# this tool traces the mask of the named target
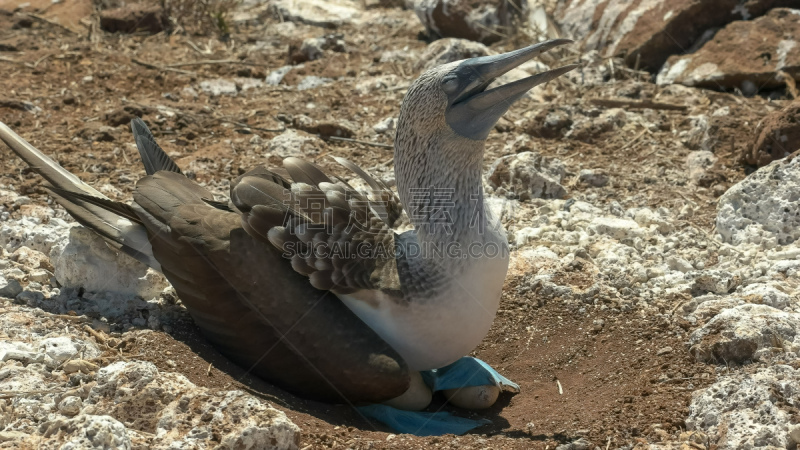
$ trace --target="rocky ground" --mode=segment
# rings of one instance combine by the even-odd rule
[[[337,171],[331,156],[345,156],[393,184],[392,142],[399,106],[410,82],[426,67],[462,58],[510,50],[547,37],[570,36],[579,42],[506,75],[504,82],[550,67],[579,62],[582,68],[533,91],[511,109],[489,137],[485,159],[489,200],[512,244],[512,262],[495,325],[475,353],[522,387],[520,394],[505,393],[489,411],[466,412],[436,399],[429,409],[492,420],[466,436],[420,437],[394,434],[348,407],[306,401],[262,382],[220,356],[203,339],[163,277],[112,251],[52,202],[38,177],[4,147],[0,165],[0,448],[561,448],[798,448],[800,431],[800,160],[784,157],[800,147],[795,81],[800,75],[800,12],[792,1],[624,1],[466,2],[445,10],[439,1],[332,1],[210,2],[207,10],[187,1],[171,3],[165,12],[158,5],[0,0],[0,120],[75,174],[114,199],[127,200],[143,171],[127,125],[133,116],[143,117],[186,174],[225,196],[230,179],[259,164],[279,164],[282,157],[299,155]]]

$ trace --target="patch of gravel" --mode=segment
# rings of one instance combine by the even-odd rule
[[[583,303],[584,307],[625,311],[634,309],[667,311],[692,331],[685,347],[697,360],[718,365],[719,378],[713,386],[695,392],[687,421],[688,430],[702,433],[723,448],[733,449],[766,447],[793,448],[800,434],[796,421],[800,367],[800,247],[791,230],[796,208],[787,206],[794,185],[775,179],[774,173],[782,172],[781,180],[797,176],[794,161],[790,164],[774,163],[747,178],[720,199],[717,236],[712,237],[667,209],[632,208],[624,211],[615,201],[601,208],[580,199],[519,202],[497,198],[489,203],[496,215],[504,218],[512,248],[512,273],[526,280],[518,289],[535,290],[539,296],[561,301]]]
[[[152,363],[133,360],[120,360],[110,346],[132,336],[138,336],[151,330],[130,331],[124,334],[112,333],[110,337],[101,332],[80,329],[87,321],[77,316],[57,316],[25,305],[2,310],[0,317],[0,391],[4,394],[0,402],[1,448],[4,437],[10,442],[36,442],[37,448],[126,449],[171,448],[223,448],[228,449],[297,448],[300,430],[284,414],[249,394],[237,390],[218,391],[196,386],[181,374],[159,371]],[[105,336],[102,344],[96,342],[97,336]]]

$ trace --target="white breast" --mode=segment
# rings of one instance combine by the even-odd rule
[[[466,355],[475,348],[486,335],[495,317],[508,264],[508,257],[470,259],[467,268],[454,278],[449,288],[434,298],[410,299],[408,303],[399,304],[382,293],[374,291],[361,291],[348,295],[339,295],[340,299],[358,316],[402,356],[412,370],[428,370],[443,367]]]

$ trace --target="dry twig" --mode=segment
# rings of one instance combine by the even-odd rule
[[[795,81],[793,77],[787,73],[783,71],[778,71],[777,76],[783,80],[786,85],[788,91],[794,100],[800,97],[800,93],[798,93],[798,89]]]
[[[644,128],[638,135],[631,140],[626,143],[625,145],[620,148],[620,150],[623,150],[629,147],[638,141],[644,134],[648,132],[648,128]]]
[[[259,131],[268,132],[275,132],[279,133],[285,131],[287,127],[283,126],[279,129],[272,129],[264,128],[248,125],[248,124],[224,118],[216,118],[220,122],[229,123],[240,127]]]
[[[83,330],[95,337],[99,344],[105,344],[106,340],[105,336],[104,336],[87,325],[84,325]]]
[[[328,136],[327,139],[338,141],[341,141],[355,143],[372,146],[376,147],[394,149],[393,145],[373,142],[341,137],[332,136]],[[318,135],[321,139],[323,137]]]
[[[138,60],[134,58],[131,58],[131,61],[136,64],[150,69],[164,71],[170,71],[186,75],[196,75],[196,73],[194,72],[163,66],[160,66],[148,63]]]
[[[198,61],[188,62],[169,64],[165,66],[170,68],[191,66],[204,65],[229,64],[239,64],[251,66],[266,66],[266,64],[263,64],[239,60],[232,60],[202,60]]]
[[[648,109],[665,110],[685,111],[689,108],[684,105],[679,105],[654,102],[650,100],[636,101],[605,99],[596,98],[588,100],[593,104],[600,106],[612,108]]]

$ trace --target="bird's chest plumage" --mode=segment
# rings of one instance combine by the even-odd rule
[[[449,274],[443,278],[439,277],[429,292],[422,291],[411,293],[401,302],[379,291],[362,291],[347,295],[339,295],[340,299],[357,315],[401,355],[412,370],[428,370],[445,366],[466,355],[476,347],[487,333],[495,317],[508,264],[508,255],[506,251],[492,256],[479,254],[475,257],[465,258],[454,267],[446,268]]]

